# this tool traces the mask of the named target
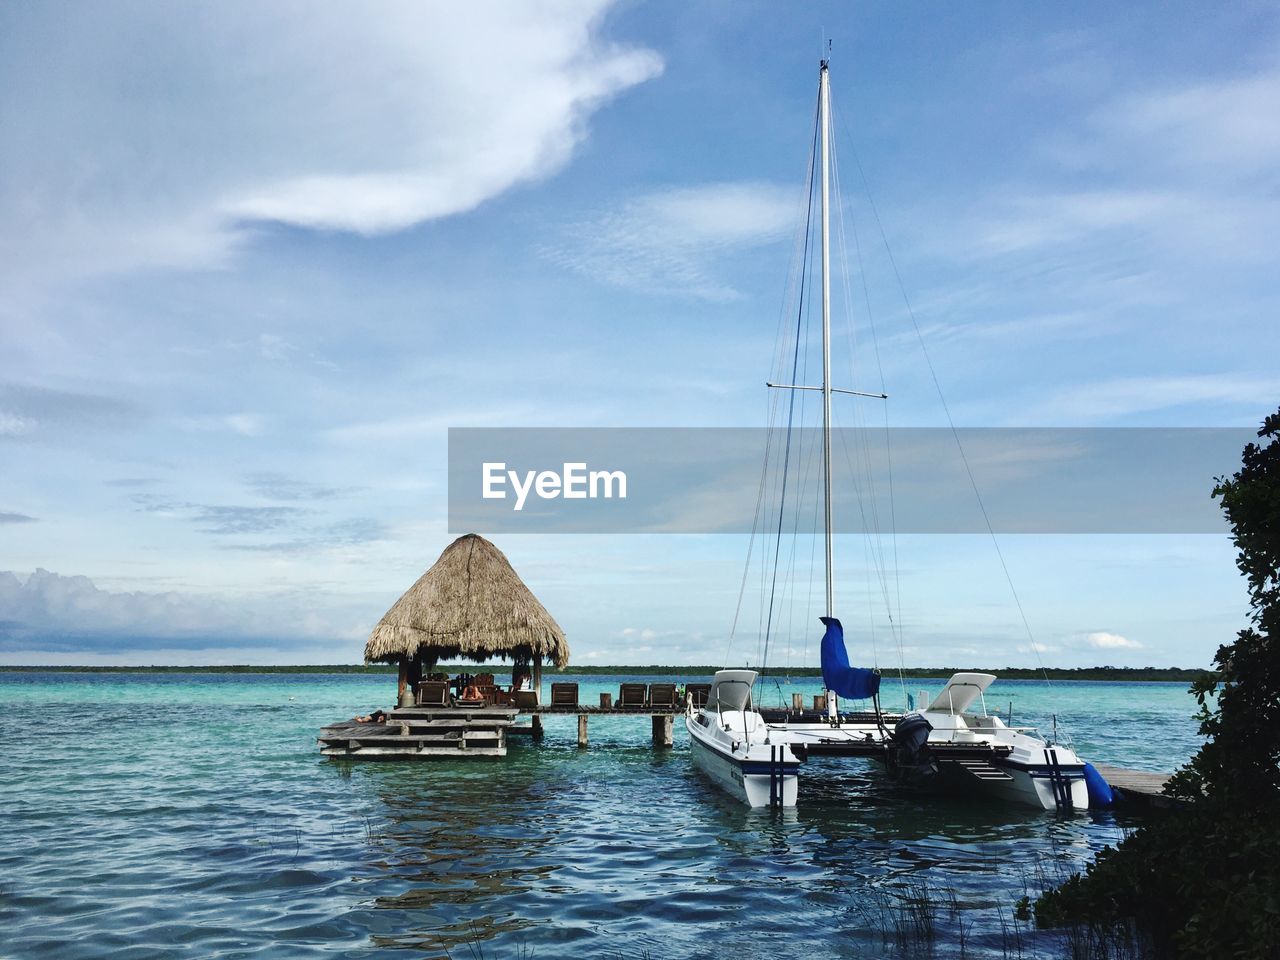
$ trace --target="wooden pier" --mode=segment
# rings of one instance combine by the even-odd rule
[[[577,742],[580,747],[588,746],[588,717],[650,717],[653,745],[664,748],[673,747],[674,718],[684,710],[674,706],[635,706],[613,707],[580,706],[486,707],[469,708],[453,706],[418,706],[393,709],[382,724],[350,720],[323,727],[318,738],[322,756],[373,759],[426,759],[446,757],[506,756],[508,737],[519,734],[539,738],[543,735],[543,716],[578,716]],[[516,717],[529,715],[529,725],[519,725]]]
[[[1167,774],[1133,770],[1104,764],[1094,764],[1095,768],[1115,791],[1118,791],[1117,804],[1164,808],[1177,806],[1181,801],[1166,795],[1165,790],[1171,775]]]
[[[318,738],[323,756],[368,759],[420,759],[444,757],[487,756],[506,756],[506,737],[518,713],[517,709],[500,707],[469,708],[420,706],[394,709],[382,724],[350,720],[323,728]]]
[[[674,718],[685,713],[684,707],[671,704],[661,705],[609,706],[563,705],[540,705],[526,710],[531,714],[535,735],[541,732],[541,718],[548,715],[577,716],[577,745],[584,748],[589,745],[588,729],[590,717],[650,717],[653,746],[669,748],[674,744]]]

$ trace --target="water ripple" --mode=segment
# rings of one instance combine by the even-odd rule
[[[1056,940],[1014,925],[1011,906],[1024,892],[1079,866],[1121,835],[1126,821],[1106,813],[1058,817],[977,803],[927,801],[896,790],[862,762],[809,763],[804,772],[799,807],[785,811],[747,811],[714,790],[690,768],[679,734],[674,751],[653,751],[644,720],[592,721],[592,749],[576,749],[573,718],[551,721],[543,744],[515,743],[506,761],[360,764],[322,761],[314,750],[317,727],[386,699],[386,677],[273,677],[0,675],[0,735],[7,761],[0,773],[0,955],[20,957],[483,957],[779,955],[811,950],[848,958],[894,955],[894,920],[925,889],[934,904],[935,956],[989,957],[1063,955]],[[1194,704],[1180,687],[1060,684],[1070,689],[1056,713],[1072,719],[1079,747],[1092,757],[1151,769],[1171,769],[1195,748]],[[1048,716],[1046,690],[1003,684],[1024,716]]]

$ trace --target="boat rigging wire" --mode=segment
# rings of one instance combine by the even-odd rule
[[[921,328],[907,292],[903,278],[890,244],[864,169],[851,136],[846,132],[855,164],[904,304],[960,457],[1013,600],[1031,648],[1047,686],[1055,688],[1044,665],[1039,644],[1035,637],[990,518],[932,360]]]
[[[796,396],[796,391],[789,391],[785,445],[781,470],[781,489],[779,502],[777,532],[774,552],[772,580],[770,587],[768,610],[763,638],[763,654],[759,662],[762,669],[767,666],[777,588],[778,570],[784,520],[787,484],[791,452]],[[799,370],[801,331],[806,302],[804,281],[808,268],[809,241],[812,221],[814,178],[812,174],[817,147],[818,121],[815,122],[811,154],[808,193],[809,200],[806,210],[805,239],[799,302],[797,312],[795,342],[791,368],[791,382],[796,383]]]

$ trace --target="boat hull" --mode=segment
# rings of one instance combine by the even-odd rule
[[[996,795],[1006,799],[1047,810],[1087,810],[1089,806],[1088,788],[1085,781],[1083,764],[1076,766],[1059,765],[1039,767],[1023,767],[1010,764],[996,764],[1000,769],[1011,777],[1011,781],[991,785]]]
[[[720,789],[753,808],[777,805],[790,807],[797,803],[799,762],[789,759],[776,763],[764,758],[735,756],[720,749],[705,739],[695,725],[686,721],[690,734],[691,758],[695,766]],[[789,757],[791,752],[782,747],[782,751]]]
[[[899,783],[932,793],[979,796],[989,799],[1018,804],[1042,810],[1081,811],[1090,808],[1083,764],[1044,764],[1036,766],[997,760],[991,765],[1003,776],[999,779],[976,775],[973,771],[953,762],[925,763],[913,768],[899,767],[892,772]]]

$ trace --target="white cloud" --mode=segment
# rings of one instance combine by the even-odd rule
[[[623,639],[632,640],[651,641],[661,636],[658,632],[649,628],[633,628],[629,627],[621,630],[619,634]],[[652,649],[648,647],[633,648],[631,649],[646,650]]]
[[[216,642],[235,647],[241,642],[269,637],[291,648],[297,640],[350,639],[353,629],[348,611],[334,611],[334,620],[315,612],[314,599],[300,593],[261,594],[249,602],[242,598],[233,603],[225,597],[178,592],[114,591],[100,589],[86,576],[64,576],[40,568],[24,579],[8,571],[0,571],[0,651],[6,655],[24,651],[111,653],[128,650],[143,651],[165,644],[200,649]]]
[[[1144,645],[1139,642],[1117,634],[1106,632],[1094,632],[1086,635],[1085,642],[1091,647],[1098,649],[1142,649]]]
[[[1250,412],[1271,405],[1280,391],[1280,378],[1264,378],[1238,374],[1223,373],[1197,375],[1128,377],[1077,384],[1053,393],[1040,402],[1022,410],[1018,418],[1025,423],[1065,422],[1079,424],[1198,404],[1212,404],[1246,407]]]
[[[48,439],[67,435],[136,425],[144,416],[132,403],[110,396],[61,390],[15,383],[0,382],[0,438],[29,439]]]
[[[263,415],[251,412],[241,412],[233,414],[177,418],[174,422],[180,427],[187,430],[210,432],[229,432],[244,436],[259,436],[266,430],[266,420]]]
[[[1138,92],[1105,105],[1093,119],[1097,128],[1110,138],[1125,141],[1140,149],[1145,147],[1154,162],[1206,169],[1215,176],[1221,176],[1224,166],[1234,173],[1270,172],[1280,151],[1280,111],[1275,110],[1280,91],[1280,69],[1270,67],[1254,74],[1196,82],[1169,89]]]
[[[1113,80],[1096,86],[1082,82],[1085,74],[1105,75],[1095,62],[1106,43],[1073,36],[1066,59],[1088,65],[1062,92],[1074,105],[1063,108],[1046,132],[1030,142],[1029,162],[999,168],[1019,171],[970,192],[951,213],[936,210],[948,197],[932,202],[928,229],[920,229],[919,245],[927,254],[961,264],[967,276],[980,278],[962,303],[973,322],[958,322],[956,309],[919,310],[959,328],[956,335],[982,332],[987,324],[1006,337],[1108,335],[1157,322],[1176,333],[1208,316],[1270,315],[1270,304],[1251,292],[1270,289],[1271,253],[1280,243],[1280,204],[1272,180],[1280,155],[1280,67],[1275,58],[1227,77],[1168,77],[1145,72],[1126,89],[1122,68]],[[1045,331],[1032,321],[1025,329],[1003,326],[999,319],[1012,299],[1034,321],[1050,303],[1060,316],[1083,318]],[[1062,67],[1064,51],[1049,44],[1037,69],[1047,75]]]
[[[1032,641],[1026,644],[1020,645],[1016,648],[1019,653],[1046,653],[1055,652],[1060,649],[1058,646],[1047,644],[1037,641]]]
[[[737,299],[740,293],[717,275],[716,259],[725,253],[770,242],[793,228],[802,211],[797,206],[804,199],[793,190],[762,182],[732,182],[666,189],[630,200],[619,208],[570,227],[568,239],[543,251],[551,260],[605,283],[646,293],[691,296],[716,302]]]
[[[18,416],[4,411],[0,411],[0,435],[16,437],[28,434],[34,426],[33,421],[27,418]]]
[[[123,10],[89,6],[69,18],[53,8],[7,5],[0,9],[0,32],[20,38],[0,64],[0,111],[6,118],[8,148],[0,156],[0,256],[16,275],[112,272],[134,268],[221,264],[247,235],[238,221],[273,221],[303,227],[375,234],[466,211],[520,183],[547,176],[562,168],[585,133],[585,120],[608,98],[661,72],[655,53],[608,44],[598,30],[610,2],[463,3],[388,2],[371,6],[277,1],[243,6],[138,3]]]

